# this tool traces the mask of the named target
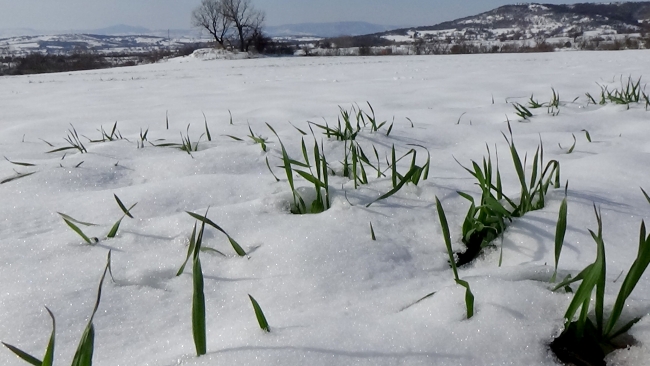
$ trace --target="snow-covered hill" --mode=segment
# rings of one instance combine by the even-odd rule
[[[611,35],[632,34],[637,37],[650,28],[650,2],[626,2],[602,4],[586,3],[566,5],[539,4],[535,3],[528,4],[506,5],[480,14],[430,26],[400,29],[382,33],[383,37],[391,40],[412,42],[418,39],[452,42],[479,40],[480,41],[508,41],[532,39],[539,41],[547,39],[571,38],[575,41],[580,37],[599,37]]]

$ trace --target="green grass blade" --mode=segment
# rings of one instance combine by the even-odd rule
[[[71,146],[67,146],[69,147],[64,147],[55,149],[50,151],[45,152],[47,153],[51,153],[63,151],[73,149],[77,149],[77,147]]]
[[[489,187],[489,183],[485,176],[484,176],[483,172],[480,167],[476,162],[472,161],[472,165],[474,169],[474,171],[472,174],[477,180],[479,184],[479,186],[483,188],[488,187]]]
[[[403,307],[398,311],[401,312],[431,297],[437,293],[434,291],[422,297],[414,302],[411,303]]]
[[[39,138],[41,141],[45,142],[48,146],[53,147],[54,147],[54,145],[45,140],[41,138]]]
[[[397,177],[396,158],[395,148],[394,144],[393,144],[391,152],[391,171],[393,188],[397,186]]]
[[[587,105],[591,102],[592,104],[597,105],[596,101],[595,100],[590,94],[591,93],[586,93],[587,99],[588,97],[588,101]]]
[[[319,149],[316,139],[314,139],[314,144],[313,151],[315,164],[314,164],[318,180],[322,179],[322,175],[323,169],[321,169],[322,161],[322,160]],[[316,194],[320,195],[320,191],[318,189]]]
[[[287,178],[289,184],[292,191],[292,192],[296,190],[295,189],[293,178],[293,171],[292,169],[290,160],[285,148],[284,147],[282,143],[281,143],[283,158],[283,164]]]
[[[17,348],[17,347],[11,345],[4,342],[0,342],[21,359],[32,365],[37,366],[42,366],[42,361]]]
[[[571,277],[571,275],[567,275],[567,277],[561,282],[555,286],[552,290],[554,292],[561,288],[571,288],[567,286],[575,282],[583,280],[588,273],[590,272],[592,267],[593,267],[593,263],[583,269],[579,274],[574,277]],[[571,291],[566,291],[569,292]]]
[[[309,159],[305,142],[304,143],[304,139],[301,139],[301,148],[303,156],[303,158],[305,162],[305,164],[309,165]]]
[[[224,257],[226,257],[226,255],[220,251],[210,247],[204,246],[203,246],[199,249],[203,252],[212,253],[218,254]]]
[[[268,323],[262,310],[257,301],[249,294],[250,295],[248,295],[252,304],[260,328],[266,332],[270,332],[270,328]]]
[[[643,188],[641,188],[641,190],[644,195],[644,196],[648,202],[649,204],[650,202],[650,196],[647,194]]]
[[[115,133],[117,125],[117,120],[114,124],[114,125],[111,131],[110,137],[114,137],[115,135]],[[119,131],[118,132],[119,134]]]
[[[116,283],[112,271],[112,267],[111,262],[112,252],[109,250],[107,261],[107,266],[108,272],[110,276],[113,283]]]
[[[325,209],[329,209],[330,207],[329,183],[329,178],[327,160],[324,151],[323,143],[321,143],[321,155],[320,153],[322,167],[323,177],[322,175],[324,186],[325,184],[324,190],[325,188],[325,202],[324,202],[326,206]]]
[[[322,201],[322,197],[317,197],[312,203],[310,209],[310,213],[314,214],[321,213],[325,211],[325,206]]]
[[[414,146],[422,148],[427,152],[427,158],[426,162],[422,167],[422,179],[427,181],[429,172],[430,166],[430,160],[431,156],[429,151],[425,146],[417,144],[408,144],[406,145],[413,146]],[[414,153],[414,159],[412,164],[414,164],[415,158],[415,151]]]
[[[192,274],[193,282],[192,311],[192,332],[197,356],[205,355],[207,352],[207,343],[205,313],[204,280],[200,260],[200,252],[203,233],[205,226],[205,222],[203,222],[199,233],[199,239],[197,240],[193,255],[193,269]]]
[[[78,347],[73,359],[71,366],[92,366],[92,360],[94,349],[94,339],[95,333],[93,324],[89,323],[88,327],[85,329]]]
[[[187,211],[186,211],[189,215],[198,220],[216,229],[226,235],[229,241],[236,253],[240,256],[245,256],[246,254],[239,244],[229,235],[218,225],[206,217]]]
[[[410,169],[408,173],[404,176],[397,186],[385,194],[381,196],[373,201],[367,204],[366,207],[368,207],[372,204],[380,200],[385,199],[391,196],[399,191],[407,182],[411,181],[411,179],[416,172],[420,171],[421,168],[417,167]]]
[[[466,318],[469,319],[474,315],[474,296],[470,289],[469,283],[465,281],[456,278],[455,282],[460,285],[466,289],[465,297],[466,309]]]
[[[96,302],[90,318],[82,336],[72,362],[72,366],[92,366],[92,361],[94,349],[94,336],[95,334],[93,322],[94,317],[98,309],[100,303],[103,283],[110,264],[110,256],[111,252],[109,251],[107,262],[100,280],[98,288]]]
[[[625,324],[615,332],[614,332],[610,335],[606,335],[607,338],[611,340],[625,333],[629,330],[630,330],[632,326],[641,320],[641,316],[633,319],[627,323]]]
[[[603,331],[603,335],[607,336],[613,331],[614,327],[620,316],[625,305],[625,302],[632,292],[650,263],[650,236],[646,237],[646,232],[645,223],[642,222],[640,230],[640,236],[637,256],[623,282],[619,291],[616,301],[609,318],[606,326]]]
[[[531,177],[530,182],[530,188],[528,189],[532,189],[536,182],[537,182],[538,166],[539,157],[540,151],[539,146],[534,156],[533,161]],[[543,161],[543,157],[542,155],[542,159]]]
[[[498,201],[490,195],[484,197],[484,205],[494,212],[502,216],[507,217],[511,217],[511,213]]]
[[[293,208],[291,212],[295,214],[306,214],[307,212],[306,205],[303,199],[298,192],[294,190],[293,193],[294,200],[294,204],[295,208]]]
[[[571,147],[568,149],[567,154],[571,154],[573,151],[576,145],[576,138],[574,134],[572,134],[572,135],[574,141]]]
[[[308,134],[306,133],[305,132],[294,125],[290,123],[301,135],[305,136]]]
[[[357,166],[358,161],[357,154],[357,149],[352,143],[350,147],[351,154],[352,176],[352,177],[354,184],[354,188],[357,189],[358,187],[358,183],[359,179],[358,175]]]
[[[114,196],[119,206],[124,213],[124,214],[113,226],[110,231],[107,235],[107,238],[114,238],[124,217],[127,216],[131,218],[133,218],[133,217],[130,212],[131,209],[135,207],[137,203],[133,204],[132,206],[127,209],[123,204],[119,198],[114,194]]]
[[[598,331],[602,334],[604,324],[603,323],[604,299],[605,284],[606,278],[606,268],[604,243],[602,233],[602,214],[597,211],[598,231],[598,235],[593,238],[597,244],[597,255],[595,268],[598,270],[598,275],[596,285],[595,313],[596,317],[596,323]]]
[[[463,112],[459,117],[456,124],[459,125],[463,116],[468,112]]]
[[[584,338],[585,329],[590,330],[595,328],[592,321],[588,318],[590,298],[586,298],[581,306],[580,315],[579,313],[578,319],[575,323],[576,327],[576,333],[578,338]],[[594,330],[591,332],[595,333],[598,332]]]
[[[10,160],[5,156],[5,160],[6,160],[12,164],[22,166],[31,167],[36,166],[35,164],[20,162],[18,162]]]
[[[558,217],[558,221],[556,226],[555,241],[555,263],[554,272],[551,279],[551,282],[555,282],[557,274],[558,264],[560,256],[564,241],[567,225],[567,201],[566,196],[562,202],[559,211]]]
[[[52,321],[52,330],[46,351],[42,362],[42,366],[53,366],[54,354],[55,343],[56,323],[54,315],[49,308],[45,307]]]
[[[60,212],[56,212],[64,219],[81,225],[88,226],[99,226],[96,224],[85,222],[80,221],[73,218],[68,215],[64,214]]]
[[[568,329],[569,325],[573,320],[578,310],[587,303],[587,308],[598,277],[598,268],[594,269],[596,265],[593,263],[588,266],[581,272],[582,278],[582,282],[576,291],[573,298],[566,311],[564,317],[566,321],[565,325],[565,329]],[[557,289],[565,286],[570,282],[576,282],[578,275],[576,278],[564,281],[555,288]]]
[[[133,218],[132,214],[130,212],[131,209],[137,205],[137,203],[132,205],[128,210],[118,197],[114,193],[114,197],[121,210],[123,211],[124,215],[128,216],[129,218]]]
[[[288,161],[291,164],[289,165],[294,165],[300,167],[311,169],[311,165],[295,160],[289,158]]]
[[[597,257],[594,263],[587,266],[574,280],[564,281],[555,288],[563,287],[565,282],[574,282],[578,277],[582,277],[582,282],[575,293],[573,298],[566,312],[564,317],[566,321],[565,328],[567,330],[578,309],[582,309],[576,325],[578,338],[582,337],[587,318],[588,309],[595,286],[597,291],[596,298],[596,309],[597,329],[602,332],[602,319],[605,273],[606,275],[604,248],[604,242],[602,239],[602,223],[601,216],[596,212],[599,229],[598,230],[598,235],[589,230],[597,245]]]
[[[4,179],[0,181],[0,184],[4,184],[15,180],[29,176],[37,172],[31,172],[29,173],[19,173],[15,175]]]
[[[268,156],[265,157],[266,161],[266,164],[268,169],[271,173],[277,182],[281,181],[280,180],[274,173],[271,168],[269,163]]]
[[[324,187],[324,183],[322,182],[312,175],[306,172],[298,170],[295,170],[295,172],[311,183],[318,188]]]
[[[184,149],[184,145],[176,143],[169,143],[155,144],[151,143],[152,146],[159,147],[171,147]]]
[[[498,267],[501,267],[503,262],[503,236],[501,236],[500,254],[499,255]]]
[[[515,165],[515,169],[521,185],[522,189],[522,194],[527,196],[527,191],[528,193],[523,166],[520,158],[516,149],[513,143],[510,148],[513,159]],[[525,199],[522,195],[522,201]]]
[[[449,227],[447,219],[443,208],[441,203],[436,196],[436,206],[438,213],[439,219],[441,226],[446,247],[449,257],[450,265],[451,265],[455,280],[459,280],[458,272],[456,266],[456,261],[454,257],[453,252],[451,245],[451,240]]]
[[[202,113],[204,117],[204,122],[206,134],[208,141],[212,141],[210,132],[208,126],[207,119],[204,113],[202,111]]]
[[[114,238],[116,235],[122,220],[123,220],[124,216],[122,216],[112,227],[108,234],[107,233],[107,238]]]
[[[74,231],[80,236],[89,244],[93,244],[96,242],[92,240],[87,236],[86,236],[80,228],[70,221],[64,218],[65,223]]]
[[[458,194],[462,197],[466,199],[472,203],[473,204],[475,203],[474,198],[468,194],[463,192],[457,191]]]
[[[243,139],[230,135],[223,135],[226,136],[234,140],[239,141],[244,141]]]
[[[497,193],[497,200],[501,200],[504,196],[503,194],[502,183],[499,166],[498,151],[495,153],[496,157],[496,185],[495,189]]]
[[[1,343],[20,358],[28,363],[32,365],[39,366],[53,366],[54,353],[55,341],[56,325],[55,318],[52,312],[46,307],[45,307],[52,320],[52,330],[46,351],[42,361],[34,357],[12,345],[2,342]]]
[[[371,237],[373,241],[376,241],[376,238],[372,223],[371,221],[370,224]]]
[[[245,256],[246,254],[246,253],[242,248],[233,238],[226,234],[229,241],[231,245],[237,254],[237,255],[241,256]]]
[[[107,255],[107,261],[102,275],[98,286],[97,295],[95,305],[93,311],[91,315],[90,321],[91,323],[98,309],[101,299],[102,288],[105,278],[107,272],[110,267],[110,261],[112,252],[110,249]]]
[[[181,266],[176,273],[176,276],[180,276],[183,272],[185,270],[185,266],[190,258],[194,252],[194,248],[196,245],[196,223],[194,223],[194,227],[192,230],[192,235],[190,235],[190,244],[187,249],[187,255],[185,258],[185,260]]]
[[[411,124],[411,128],[414,128],[414,125],[412,121],[409,117],[406,117],[406,118],[410,123]]]

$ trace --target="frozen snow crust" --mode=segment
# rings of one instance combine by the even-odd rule
[[[499,250],[490,250],[471,265],[460,269],[460,277],[469,282],[476,298],[474,317],[465,321],[464,289],[454,283],[435,209],[435,195],[441,199],[449,220],[455,249],[460,250],[460,226],[469,205],[456,191],[480,195],[472,179],[454,159],[466,165],[497,149],[505,192],[515,196],[520,189],[502,132],[507,132],[506,117],[511,121],[516,147],[531,158],[542,136],[545,158],[560,160],[563,182],[568,180],[568,228],[560,264],[560,277],[576,273],[594,260],[596,247],[587,230],[597,228],[592,203],[602,208],[608,268],[606,306],[613,304],[621,278],[635,257],[640,220],[650,218],[650,207],[638,187],[650,188],[650,114],[643,106],[587,105],[586,93],[599,94],[597,83],[618,87],[620,77],[650,77],[649,51],[625,51],[425,57],[278,58],[159,64],[97,71],[0,78],[0,150],[10,161],[36,164],[32,168],[0,161],[0,179],[28,172],[37,173],[0,185],[0,339],[42,358],[51,327],[44,305],[53,311],[57,320],[56,365],[69,364],[94,304],[98,282],[110,248],[116,283],[106,281],[96,319],[95,365],[557,365],[547,346],[560,331],[571,294],[551,291],[549,281],[553,267],[553,236],[563,189],[551,190],[546,207],[512,222],[503,236],[503,266],[498,266]],[[354,102],[367,112],[370,101],[380,121],[389,120],[377,133],[365,128],[356,139],[368,153],[375,145],[385,168],[385,157],[394,143],[400,156],[417,143],[432,152],[430,177],[366,208],[366,204],[391,189],[390,178],[370,178],[370,183],[355,190],[352,180],[340,176],[330,177],[332,208],[321,214],[300,216],[289,213],[290,191],[281,164],[280,142],[264,123],[272,124],[292,157],[300,157],[301,135],[288,121],[309,134],[308,122],[336,124],[340,106],[348,111]],[[210,205],[209,216],[243,246],[249,256],[238,258],[223,235],[208,227],[203,243],[228,255],[201,254],[205,283],[208,355],[195,357],[190,314],[192,290],[191,265],[178,278],[174,275],[185,257],[194,220],[184,211],[203,214]],[[623,318],[645,316],[630,332],[639,344],[609,356],[610,365],[646,365],[649,358],[650,285],[646,273],[628,302]],[[81,137],[88,151],[45,152],[62,146],[71,123],[79,134],[97,140],[100,126],[110,131],[115,121],[124,140],[91,144]],[[520,122],[510,101],[525,103],[532,92],[540,102],[550,99],[552,87],[560,93],[562,103],[558,117],[537,109],[530,121]],[[138,146],[141,130],[148,130],[149,143],[181,142],[180,132],[195,142],[204,131],[204,112],[213,141],[203,138],[193,155],[172,147]],[[66,226],[57,212],[100,225],[83,229],[101,241],[92,247]],[[328,140],[314,129],[332,167],[339,172],[344,143]],[[103,238],[121,214],[113,193],[128,206],[138,202],[114,239]],[[271,325],[271,334],[260,331],[247,295],[254,295]],[[1,349],[0,365],[24,365],[8,349]],[[268,138],[266,153],[249,138],[249,125],[255,134]],[[434,290],[433,296],[405,310],[401,309]],[[574,152],[565,154],[574,133],[578,140]],[[266,167],[266,157],[281,181],[277,183]],[[368,223],[372,222],[378,240],[372,242]],[[303,178],[295,177],[297,187],[310,186]],[[423,151],[417,153],[420,166],[427,157]],[[582,130],[588,130],[594,142],[588,143]],[[394,126],[389,136],[385,133],[394,116]],[[314,146],[310,135],[304,137],[307,146]]]

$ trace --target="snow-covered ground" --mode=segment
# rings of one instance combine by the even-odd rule
[[[0,78],[0,153],[11,161],[36,164],[30,167],[0,161],[0,179],[31,171],[36,173],[0,185],[0,339],[42,358],[52,326],[44,305],[57,316],[55,365],[69,364],[94,305],[98,283],[110,248],[115,283],[106,280],[95,321],[95,365],[557,365],[548,345],[560,331],[571,294],[550,291],[555,227],[564,189],[551,190],[546,207],[514,221],[503,235],[503,266],[499,267],[499,249],[493,249],[459,273],[470,284],[476,299],[474,317],[465,320],[464,289],[454,283],[435,207],[435,196],[444,202],[455,249],[461,249],[461,225],[469,204],[456,191],[480,194],[471,177],[454,159],[467,166],[497,149],[505,193],[516,197],[520,187],[503,137],[510,119],[517,149],[531,160],[541,136],[546,160],[557,159],[561,164],[562,182],[568,181],[568,229],[560,263],[560,275],[575,274],[595,259],[596,246],[587,230],[597,228],[592,204],[602,208],[608,267],[606,305],[611,307],[625,272],[635,257],[640,221],[650,218],[650,207],[638,187],[650,188],[650,114],[643,106],[587,105],[586,92],[598,97],[601,84],[619,88],[620,77],[650,77],[649,51],[625,51],[414,57],[278,58],[171,62],[127,68]],[[291,195],[281,161],[281,145],[266,123],[274,127],[292,159],[301,160],[301,137],[310,148],[314,146],[307,121],[335,124],[341,108],[349,110],[354,103],[369,113],[368,100],[381,121],[389,121],[378,133],[365,128],[356,139],[373,161],[376,147],[383,170],[392,145],[401,156],[418,143],[431,151],[430,178],[368,207],[364,206],[392,188],[390,178],[369,174],[370,183],[355,190],[351,179],[330,176],[331,208],[323,213],[302,216],[289,213]],[[248,256],[237,257],[223,234],[207,227],[203,243],[228,255],[201,253],[207,311],[207,355],[196,358],[191,329],[192,267],[175,276],[185,257],[194,220],[185,211],[203,214],[209,206],[209,217],[242,245]],[[610,356],[610,364],[645,365],[650,354],[650,277],[646,274],[626,305],[624,318],[644,316],[630,331],[639,343]],[[553,116],[538,108],[530,121],[519,121],[511,102],[525,103],[532,93],[541,103],[550,100],[552,87],[561,94],[560,115]],[[140,132],[148,129],[148,142],[180,142],[183,134],[195,142],[204,131],[204,113],[213,141],[202,138],[197,151],[190,154],[172,147],[139,146]],[[339,173],[345,144],[328,139],[313,128],[332,168]],[[96,225],[82,230],[101,241],[89,246],[63,222],[57,211]],[[46,152],[62,146],[72,124],[89,152]],[[131,209],[134,219],[125,218],[115,239],[104,237],[122,213],[112,195],[116,194]],[[270,323],[271,333],[260,331],[247,294],[255,296]],[[99,127],[109,132],[115,121],[124,140],[91,144],[83,136],[100,139]],[[0,365],[25,364],[6,349],[0,349]],[[249,129],[268,139],[266,153],[248,137]],[[435,290],[435,295],[402,311],[405,307]],[[418,147],[418,164],[423,164],[427,154]],[[295,176],[297,187],[310,187],[304,179]],[[573,152],[567,155],[574,134],[578,141]],[[266,157],[280,182],[267,170]],[[378,240],[371,240],[370,221]],[[291,124],[310,134],[303,137]],[[386,127],[395,119],[389,137]]]

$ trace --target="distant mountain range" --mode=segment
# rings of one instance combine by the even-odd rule
[[[381,25],[364,22],[356,22],[351,21],[347,22],[315,23],[294,24],[275,26],[268,26],[263,29],[270,37],[289,37],[293,36],[314,37],[326,38],[330,37],[347,36],[355,36],[382,32],[397,28],[398,26]]]
[[[81,31],[81,33],[95,34],[102,35],[152,35],[150,29],[143,27],[133,26],[121,24],[103,28]]]
[[[153,30],[143,27],[139,27],[120,24],[103,28],[91,29],[57,30],[37,30],[29,28],[22,28],[0,29],[0,38],[5,38],[27,36],[60,35],[87,34],[105,36],[125,36],[144,35],[148,36],[180,38],[181,37],[192,37],[199,38],[202,32],[197,29],[175,29]]]
[[[398,28],[399,26],[380,25],[363,22],[351,22],[311,23],[293,24],[263,27],[265,32],[269,37],[316,37],[323,38],[347,35],[352,36],[376,33]],[[147,28],[120,24],[108,27],[95,29],[61,30],[56,31],[36,30],[27,28],[9,29],[0,29],[0,38],[26,36],[55,35],[68,34],[86,34],[112,36],[119,36],[142,35],[164,37],[191,37],[200,38],[202,31],[198,29],[191,29],[151,30]]]

